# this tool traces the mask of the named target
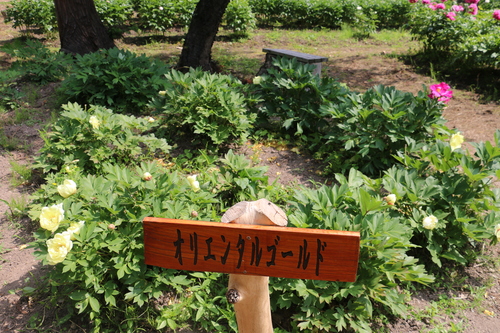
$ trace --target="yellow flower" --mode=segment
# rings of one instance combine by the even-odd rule
[[[77,188],[76,183],[72,180],[66,179],[65,181],[64,179],[63,185],[59,185],[57,188],[58,191],[60,195],[64,198],[66,198],[76,193],[77,192]]]
[[[154,121],[156,120],[152,117],[150,117],[146,120],[150,123],[156,122]]]
[[[61,203],[50,207],[43,207],[41,212],[40,219],[40,226],[45,229],[54,232],[59,227],[59,223],[63,220],[64,216],[64,211]]]
[[[159,95],[161,96],[165,96],[166,95],[166,91],[159,91]]]
[[[48,249],[48,253],[47,258],[49,265],[54,265],[63,261],[66,257],[69,252],[72,248],[73,244],[71,240],[71,235],[67,232],[62,232],[64,233],[59,233],[54,236],[54,238],[47,240],[46,242]]]
[[[497,224],[495,230],[495,234],[499,242],[500,242],[500,224]]]
[[[387,196],[383,198],[387,203],[389,205],[394,205],[397,199],[395,194],[391,194],[387,195]]]
[[[71,222],[69,229],[68,227],[67,231],[70,235],[70,239],[73,240],[75,240],[74,234],[79,234],[80,230],[83,226],[84,225],[84,221],[80,221],[77,223],[73,222],[72,224]]]
[[[253,78],[253,84],[256,84],[257,85],[261,83],[262,82],[262,78],[261,76],[257,76]]]
[[[452,135],[450,141],[450,145],[452,149],[453,150],[461,148],[461,144],[464,142],[464,138],[460,133],[456,133]]]
[[[192,176],[188,176],[187,179],[189,182],[193,191],[197,192],[200,188],[199,182],[196,179],[197,175],[190,175]]]
[[[432,230],[436,227],[438,220],[434,215],[432,215],[425,217],[423,220],[423,226],[425,229]]]
[[[89,119],[89,123],[91,124],[94,129],[98,129],[101,123],[97,117],[95,116],[91,116]]]

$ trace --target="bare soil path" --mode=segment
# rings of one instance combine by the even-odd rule
[[[0,332],[24,332],[30,316],[41,309],[41,304],[34,304],[29,297],[23,297],[22,288],[36,286],[43,269],[33,256],[31,250],[23,247],[30,240],[32,229],[29,221],[8,219],[8,206],[0,201]],[[394,57],[386,56],[395,50],[392,44],[370,41],[358,43],[354,41],[337,45],[325,45],[315,54],[330,57],[325,66],[324,75],[335,77],[353,89],[363,91],[377,84],[391,85],[401,90],[416,93],[425,85],[437,83],[429,77],[415,73],[413,68]],[[463,325],[460,332],[475,333],[500,333],[500,271],[488,264],[488,260],[499,257],[499,248],[485,248],[484,258],[476,264],[466,268],[464,284],[478,286],[489,285],[482,296],[480,306],[474,303],[477,297],[467,292],[451,294],[439,290],[418,293],[410,303],[415,309],[425,311],[434,302],[444,295],[459,300],[470,301],[471,306],[466,306],[463,311],[453,316],[443,315],[437,319],[444,327],[439,332],[451,331],[452,325]],[[481,104],[477,95],[470,91],[454,89],[455,95],[444,112],[449,127],[459,129],[469,142],[493,141],[495,131],[500,128],[500,106],[494,103]],[[8,152],[0,147],[0,198],[7,201],[24,196],[25,189],[12,187],[10,183],[11,173],[10,160],[23,164],[29,164],[41,143],[38,133],[39,126],[30,127],[10,124],[2,121],[11,115],[0,115],[0,129],[29,143],[29,149]],[[314,162],[292,152],[261,146],[259,158],[263,164],[269,166],[269,174],[272,179],[279,173],[283,183],[293,182],[306,183],[310,179],[322,180],[316,175],[317,167]],[[263,61],[264,56],[260,51],[263,47],[284,48],[295,48],[288,40],[276,40],[271,43],[257,32],[248,42],[230,44],[226,42],[217,42],[215,48],[230,49],[233,54],[250,55]],[[421,320],[414,313],[407,318],[395,321],[389,329],[391,333],[427,332],[433,328],[431,323]],[[0,47],[20,36],[19,32],[13,29],[0,18]],[[165,57],[179,55],[179,45],[162,45]],[[0,51],[0,70],[9,65],[9,57]],[[0,11],[6,8],[7,0],[0,0]],[[38,101],[33,105],[40,111],[44,106]],[[252,155],[252,147],[248,146],[241,149]],[[46,98],[42,92],[39,99]]]

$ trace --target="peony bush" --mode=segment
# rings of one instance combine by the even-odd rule
[[[138,118],[119,114],[98,106],[90,106],[87,110],[76,104],[68,104],[46,139],[37,166],[46,171],[46,181],[32,197],[30,216],[40,224],[33,245],[37,258],[51,267],[46,280],[51,289],[48,299],[55,304],[65,304],[64,318],[90,327],[91,332],[136,332],[141,329],[161,331],[168,327],[174,329],[189,325],[207,331],[227,332],[237,330],[233,310],[225,298],[227,277],[219,273],[177,271],[144,265],[141,221],[147,216],[208,221],[218,221],[227,208],[240,201],[267,198],[284,208],[292,227],[361,231],[360,263],[357,282],[349,283],[273,278],[270,284],[272,306],[275,311],[292,314],[286,319],[288,325],[307,332],[352,330],[371,333],[374,316],[405,315],[408,292],[403,292],[409,283],[432,284],[434,268],[453,262],[464,265],[475,259],[478,245],[485,241],[498,242],[500,237],[499,191],[492,187],[491,176],[498,176],[500,153],[498,132],[495,143],[476,143],[474,155],[463,148],[464,136],[439,125],[439,114],[453,94],[447,83],[438,83],[412,97],[381,85],[365,95],[374,103],[379,99],[388,116],[409,105],[420,105],[422,114],[434,114],[425,136],[402,134],[406,145],[395,151],[394,162],[378,176],[369,176],[354,168],[332,175],[334,184],[307,188],[301,186],[285,187],[269,182],[265,167],[256,166],[244,157],[230,151],[220,158],[205,150],[199,154],[187,151],[174,158],[167,150],[150,150],[149,155],[136,150],[139,142],[162,146],[166,143],[151,133],[162,121],[150,116]],[[255,81],[256,89],[271,82],[267,76]],[[344,87],[343,96],[355,96]],[[101,154],[98,149],[110,149],[110,144],[117,146]],[[344,104],[343,112],[353,112]],[[138,154],[132,160],[130,151]]]
[[[470,70],[487,67],[498,70],[500,62],[500,27],[498,23],[500,16],[500,9],[491,10],[487,3],[476,0],[432,2],[428,0],[410,1],[414,6],[408,26],[412,34],[423,43],[425,56],[431,61],[439,65],[442,70],[449,70],[456,71],[456,67],[462,67],[462,70]]]

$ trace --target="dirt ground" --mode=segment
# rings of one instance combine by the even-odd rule
[[[39,286],[39,279],[45,269],[32,256],[32,250],[24,248],[31,238],[32,228],[28,220],[14,221],[7,218],[8,206],[0,200],[0,332],[20,332],[24,330],[32,314],[42,311],[42,305],[23,295],[22,288]],[[437,83],[429,77],[417,74],[413,68],[394,57],[386,57],[387,53],[392,52],[391,45],[369,41],[359,43],[354,42],[332,49],[326,47],[317,53],[330,58],[324,66],[323,74],[338,78],[352,89],[363,90],[378,84],[391,85],[401,90],[416,93],[422,88],[422,84],[428,85]],[[452,317],[446,315],[438,316],[438,321],[445,327],[460,323],[467,327],[460,332],[481,333],[500,333],[500,271],[487,264],[487,258],[498,258],[500,249],[486,246],[483,258],[465,270],[466,280],[462,283],[473,286],[492,285],[486,291],[482,304],[473,306],[474,296],[467,292],[451,294],[439,290],[416,293],[410,303],[415,309],[424,311],[434,301],[438,300],[443,294],[454,299],[470,301],[471,306]],[[454,89],[455,95],[444,112],[449,127],[458,129],[469,142],[493,141],[494,133],[500,126],[500,106],[494,103],[486,104],[479,103],[479,96],[470,91]],[[4,133],[18,138],[27,144],[24,150],[7,152],[0,147],[0,198],[7,201],[26,195],[29,187],[12,187],[10,161],[14,160],[22,164],[30,164],[42,142],[38,134],[40,126],[12,125],[6,123],[3,127]],[[260,162],[269,167],[268,173],[271,179],[278,177],[280,182],[285,184],[294,182],[308,184],[311,179],[317,182],[323,182],[316,163],[310,159],[289,150],[283,150],[270,147],[258,147]],[[433,329],[432,324],[413,315],[409,315],[406,319],[395,320],[389,329],[391,333],[426,332]],[[39,97],[33,105],[43,117],[49,118],[50,111],[43,102],[53,92],[53,86],[39,91]],[[20,33],[4,23],[0,17],[0,46],[19,37]],[[263,47],[288,48],[292,47],[285,41],[270,45],[260,45],[258,32],[246,46],[259,51]],[[255,155],[255,147],[249,144],[239,150],[249,155]],[[0,51],[0,67],[6,66],[9,58]],[[5,9],[7,0],[0,0],[0,11]],[[238,52],[249,52],[243,44]],[[255,57],[264,58],[259,52],[255,52]],[[3,114],[3,119],[11,115]],[[218,47],[230,47],[225,44]],[[447,332],[446,328],[438,332]]]

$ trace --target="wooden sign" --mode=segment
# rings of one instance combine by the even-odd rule
[[[203,271],[266,276],[336,281],[354,282],[356,277],[359,254],[360,234],[355,232],[254,225],[247,225],[147,217],[143,220],[145,252],[145,264],[180,270]]]

